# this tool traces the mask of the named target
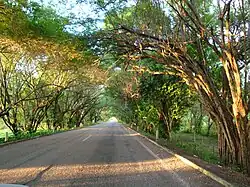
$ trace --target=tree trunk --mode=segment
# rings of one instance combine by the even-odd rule
[[[76,123],[76,126],[77,128],[80,127],[80,121],[79,119]]]
[[[196,133],[200,134],[201,132],[202,127],[203,113],[203,106],[201,102],[199,108],[200,106],[200,114],[198,118],[198,122],[196,122],[196,124],[194,125],[196,125],[195,129]]]
[[[210,116],[208,119],[208,123],[207,121],[208,125],[206,136],[209,136],[210,135],[210,131],[213,124],[213,121],[212,123]]]
[[[171,128],[172,120],[171,119],[167,119],[167,118],[164,114],[164,119],[163,120],[164,126],[165,138],[168,140],[172,139],[171,138]]]
[[[249,131],[245,133],[239,134],[238,130],[235,128],[239,125],[242,126],[246,125],[243,119],[236,119],[236,121],[235,122],[223,113],[220,113],[222,114],[216,116],[217,120],[215,121],[219,122],[218,126],[218,146],[220,159],[224,162],[225,166],[231,164],[240,166],[242,170],[243,170],[249,174],[250,170],[249,165],[250,167],[249,140]],[[220,117],[225,119],[223,121],[219,121],[218,118]]]
[[[221,22],[221,36],[217,36],[212,29],[207,30],[199,19],[199,16],[192,16],[196,11],[185,11],[185,17],[189,17],[194,24],[187,24],[188,26],[193,25],[195,31],[190,30],[186,37],[182,37],[189,42],[190,36],[197,36],[197,43],[202,43],[201,45],[197,45],[195,49],[202,49],[199,51],[204,52],[207,47],[211,47],[211,48],[220,60],[222,64],[226,82],[226,95],[221,91],[220,86],[216,85],[215,81],[205,58],[201,58],[197,60],[190,55],[189,54],[183,44],[178,45],[175,39],[171,40],[170,37],[161,43],[159,42],[158,38],[150,37],[142,33],[124,28],[127,32],[134,33],[138,36],[145,38],[157,40],[155,43],[149,45],[154,47],[163,58],[152,55],[145,55],[145,58],[152,58],[160,64],[164,64],[178,72],[173,72],[181,77],[198,92],[202,99],[207,110],[212,118],[218,126],[219,152],[221,159],[227,164],[237,164],[249,174],[250,174],[250,125],[247,118],[249,111],[245,100],[243,102],[241,78],[237,62],[238,51],[234,49],[234,45],[231,44],[233,40],[230,28],[230,3],[234,1],[229,1],[225,6],[223,12],[220,16]],[[178,4],[179,0],[174,3],[180,5],[184,3],[189,7],[189,1],[182,1]],[[185,10],[184,6],[180,6],[181,8],[180,12],[177,10],[175,11],[179,13]],[[183,19],[182,14],[178,14],[181,19]],[[158,43],[163,44],[162,48]],[[202,31],[199,33],[194,33],[197,31]]]
[[[46,122],[46,123],[48,130],[51,130],[51,125],[49,119],[47,117]]]
[[[160,113],[161,117],[160,117],[163,122],[164,126],[164,135],[167,140],[170,140],[170,135],[171,137],[170,133],[171,133],[172,120],[171,116],[169,116],[166,109],[167,108],[167,104],[163,99],[161,102],[162,111]]]

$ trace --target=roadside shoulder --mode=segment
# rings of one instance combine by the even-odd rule
[[[35,136],[27,138],[19,139],[11,141],[9,141],[5,143],[0,143],[0,148],[3,147],[13,144],[14,144],[27,141],[37,139],[43,137],[50,136],[58,134],[65,132],[67,132],[75,130],[79,130],[81,128],[74,128],[76,129],[71,129],[67,130],[57,131],[53,133],[40,135]]]
[[[183,162],[188,165],[197,170],[221,184],[228,187],[237,186],[248,187],[250,183],[250,178],[243,174],[229,170],[228,168],[224,168],[213,164],[208,163],[198,158],[186,155],[181,152],[177,151],[173,151],[169,149],[165,146],[161,145],[153,140],[143,135],[128,127],[126,127],[129,131],[138,133],[139,136],[145,139],[146,139],[153,144],[164,150],[170,154],[176,157]]]

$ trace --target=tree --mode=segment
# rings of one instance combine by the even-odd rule
[[[164,72],[173,73],[179,76],[198,93],[206,110],[219,127],[219,151],[221,159],[227,164],[238,164],[250,174],[250,124],[248,119],[249,107],[249,96],[247,91],[248,85],[247,80],[249,56],[249,50],[247,42],[249,38],[249,32],[247,10],[248,5],[245,1],[237,2],[232,0],[219,3],[218,5],[213,5],[212,1],[178,1],[172,0],[165,3],[161,1],[153,1],[147,0],[137,4],[135,9],[145,3],[149,5],[143,11],[156,12],[151,16],[147,15],[141,24],[139,18],[133,15],[133,20],[138,20],[137,24],[132,24],[126,22],[114,24],[114,29],[106,33],[105,42],[109,42],[106,38],[113,38],[108,45],[110,50],[128,60],[125,62],[132,67],[142,59],[153,59],[156,63],[165,65]],[[143,23],[155,23],[160,24],[156,27],[149,25],[143,27]],[[168,19],[172,21],[167,26],[164,21]],[[144,71],[150,72],[147,66]],[[213,17],[219,16],[219,21]],[[161,28],[160,32],[154,28]],[[215,70],[215,66],[219,67],[219,70]],[[217,82],[219,77],[222,83]],[[159,18],[158,22],[154,21]],[[168,11],[165,11],[167,6]],[[215,71],[219,72],[214,74]]]
[[[86,44],[86,39],[69,33],[65,29],[68,23],[68,18],[57,15],[55,11],[51,8],[45,7],[33,2],[17,0],[15,1],[6,1],[1,5],[0,14],[0,19],[4,21],[0,23],[0,60],[0,81],[1,86],[0,93],[0,116],[13,133],[16,135],[20,132],[34,132],[46,122],[50,130],[52,124],[54,128],[69,126],[79,126],[88,113],[95,108],[99,98],[99,84],[103,84],[105,77],[105,73],[98,66],[98,57],[93,54]],[[76,119],[74,121],[69,121],[65,116]],[[67,104],[73,107],[68,108]],[[71,122],[75,124],[66,124]]]
[[[132,72],[128,72],[121,70],[120,72],[119,70],[112,73],[111,74],[109,79],[107,82],[105,90],[105,94],[109,101],[107,105],[110,106],[115,116],[122,121],[128,124],[129,124],[133,123],[138,124],[138,115],[135,111],[137,110],[137,106],[139,99],[139,90],[138,85],[139,87],[138,81],[134,73]]]
[[[141,96],[157,109],[159,114],[159,118],[162,117],[164,122],[164,134],[165,138],[170,139],[170,134],[173,128],[178,128],[181,119],[185,113],[187,109],[191,106],[192,102],[192,96],[191,92],[186,84],[182,82],[180,78],[174,76],[162,75],[153,75],[147,74],[142,77],[140,91]]]

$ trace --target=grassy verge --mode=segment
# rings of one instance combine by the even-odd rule
[[[50,130],[38,130],[37,132],[31,133],[22,133],[16,136],[15,136],[12,134],[9,135],[8,142],[13,142],[19,140],[31,139],[35,137],[44,136],[58,133],[63,132],[68,130],[70,129],[66,129],[62,130],[58,130],[56,131]],[[0,144],[7,143],[6,141],[5,143],[5,140],[3,132],[2,131],[0,138]]]
[[[179,132],[177,133],[173,133],[170,141],[160,138],[157,142],[163,146],[164,146],[174,150],[180,151],[180,150],[185,153],[199,158],[210,163],[216,164],[220,164],[220,161],[218,155],[217,142],[217,138],[213,136],[206,136],[195,134],[189,133]],[[143,131],[138,131],[142,134],[153,140],[155,140],[155,136],[151,134],[147,133]],[[135,127],[134,130],[136,130]]]
[[[7,131],[9,136],[13,136],[13,133],[8,129],[1,129],[0,132],[0,139],[5,137],[5,134]]]
[[[217,146],[218,145],[217,138],[213,137],[200,135],[196,134],[179,132],[180,133],[172,134],[172,137],[170,141],[162,140],[161,138],[161,144],[166,145],[175,146],[182,149],[185,152],[189,154],[194,155],[210,163],[216,164],[220,163],[218,155],[218,151]]]
[[[58,131],[43,129],[38,129],[37,132],[31,133],[25,132],[18,134],[20,135],[14,136],[14,134],[8,129],[0,129],[0,145],[5,143],[18,141],[19,140],[26,140],[31,139],[37,137],[43,136],[50,135],[54,134],[71,130],[81,128],[83,128],[97,123],[87,123],[83,126],[77,127],[79,128],[64,129],[56,130]],[[5,142],[5,133],[8,132],[8,140],[9,141]]]

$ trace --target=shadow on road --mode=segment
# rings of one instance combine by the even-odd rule
[[[0,148],[0,183],[9,183],[26,184],[30,186],[127,186],[221,186],[210,179],[189,167],[176,158],[152,144],[134,132],[125,130],[122,126],[117,123],[103,123],[91,127],[28,141]]]

